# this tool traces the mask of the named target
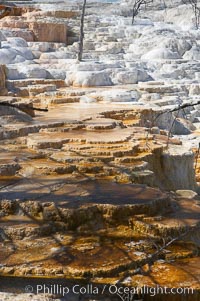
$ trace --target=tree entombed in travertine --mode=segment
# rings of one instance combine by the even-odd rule
[[[194,21],[196,29],[199,29],[200,23],[200,2],[197,0],[182,0],[182,3],[185,4],[189,4],[193,7],[192,8],[194,15]]]
[[[86,0],[84,0],[83,3],[81,16],[80,31],[79,44],[78,59],[80,62],[82,59],[83,52],[83,48],[84,32],[84,24],[85,12],[86,4]]]
[[[139,12],[141,8],[141,6],[145,6],[151,3],[153,3],[153,0],[136,0],[133,2],[132,17],[132,25],[134,22],[135,16],[138,15]]]

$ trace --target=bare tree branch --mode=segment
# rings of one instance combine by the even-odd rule
[[[151,3],[153,3],[153,0],[136,0],[133,2],[132,15],[132,25],[134,22],[135,16],[138,15],[139,12],[141,8],[141,6],[145,6]]]
[[[162,115],[167,113],[171,113],[179,111],[178,112],[179,115],[180,110],[184,110],[186,108],[195,106],[200,104],[200,100],[195,103],[185,103],[181,105],[178,105],[177,107],[164,111],[161,112],[157,114],[153,120],[152,120],[150,129],[147,131],[146,142],[147,147],[149,147],[148,144],[148,139],[151,129],[155,124],[156,120]],[[173,122],[172,128],[171,126],[168,136],[168,141],[167,146],[169,142],[169,137],[173,126],[176,119],[177,119],[178,116],[178,114]]]

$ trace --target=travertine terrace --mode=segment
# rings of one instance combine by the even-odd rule
[[[64,301],[93,300],[129,300],[127,295],[110,293],[109,287],[114,284],[125,287],[142,287],[193,288],[195,293],[170,295],[171,301],[200,300],[199,250],[200,206],[199,192],[200,172],[200,112],[199,107],[200,79],[200,31],[194,27],[193,13],[190,5],[184,5],[179,1],[155,1],[135,18],[135,23],[131,24],[131,1],[88,1],[85,16],[83,61],[77,61],[81,5],[81,1],[59,1],[58,6],[52,1],[16,1],[15,6],[1,7],[0,24],[0,229],[0,300],[60,300]],[[74,284],[89,285],[106,288],[103,294],[88,291],[84,294],[70,292],[63,297],[60,293],[36,294],[37,281],[41,283],[57,283],[72,288]],[[152,300],[151,296],[147,293],[130,297],[136,300]],[[169,300],[166,294],[155,294],[154,300]],[[32,290],[25,290],[26,285],[31,285]]]

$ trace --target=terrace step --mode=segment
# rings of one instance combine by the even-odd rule
[[[27,87],[33,85],[53,85],[57,88],[65,87],[66,85],[64,80],[58,79],[37,79],[31,78],[33,79],[29,79],[11,80],[6,80],[6,85],[9,90],[12,90],[18,88]]]
[[[0,160],[0,176],[4,177],[5,176],[12,176],[16,175],[16,174],[19,170],[20,169],[20,165],[14,160],[4,158],[3,159],[1,155]]]
[[[48,104],[57,104],[72,103],[78,103],[80,101],[80,97],[78,96],[72,96],[60,97],[56,96],[58,97],[51,97],[53,98],[48,100]]]

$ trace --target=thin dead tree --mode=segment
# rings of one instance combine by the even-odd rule
[[[136,14],[137,16],[142,6],[146,6],[145,7],[149,4],[153,3],[153,0],[134,0],[133,4],[132,15],[132,26],[134,22],[134,21]]]
[[[82,12],[81,15],[80,30],[79,44],[78,57],[77,56],[78,61],[81,61],[82,60],[83,52],[83,48],[84,32],[84,24],[85,12],[86,4],[87,0],[83,0]]]
[[[33,110],[45,112],[48,112],[48,109],[46,108],[42,109],[44,108],[40,108],[32,107],[27,105],[19,106],[19,105],[6,102],[1,101],[0,104],[0,106],[11,107],[19,110],[22,111],[29,109],[29,110]]]
[[[185,4],[190,4],[192,8],[194,15],[194,21],[196,29],[199,29],[200,25],[200,4],[198,0],[182,0],[182,3]]]

